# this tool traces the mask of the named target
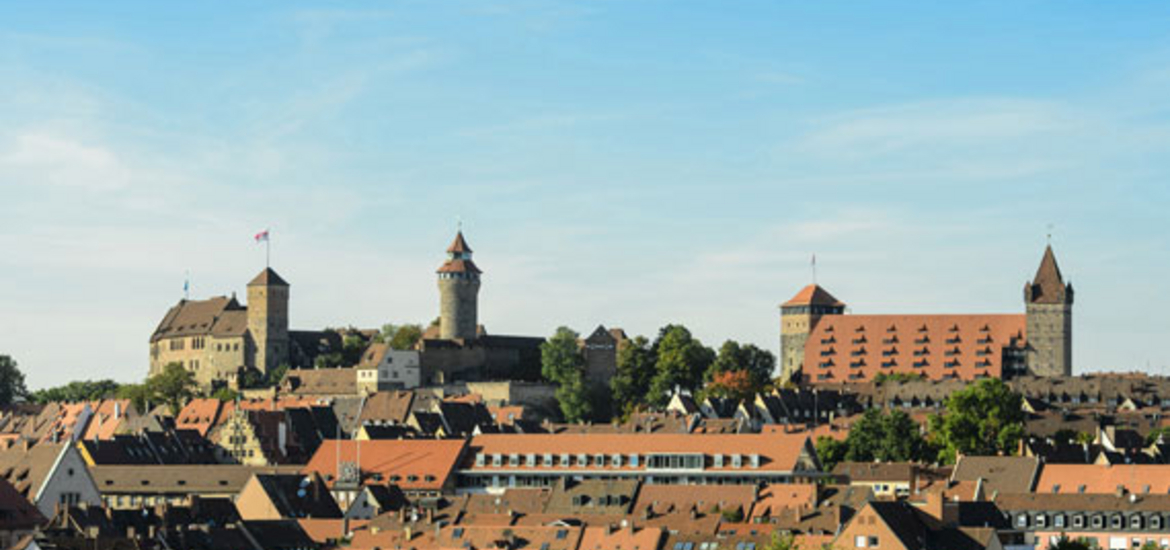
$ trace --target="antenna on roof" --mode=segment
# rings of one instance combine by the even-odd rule
[[[1047,233],[1046,235],[1047,243],[1050,247],[1052,240],[1052,235],[1054,228],[1054,224],[1050,223],[1047,226]]]
[[[456,215],[457,227],[457,231],[460,232],[462,231],[462,219],[460,215]]]
[[[816,261],[816,256],[813,252],[811,259],[812,281],[814,285],[817,284]]]
[[[189,298],[190,279],[190,275],[189,270],[185,272],[185,277],[183,289],[184,293],[184,300],[190,299]]]

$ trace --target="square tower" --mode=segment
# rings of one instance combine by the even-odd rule
[[[804,364],[806,343],[810,334],[824,315],[842,315],[846,306],[817,284],[809,284],[791,299],[781,305],[781,374],[780,378],[782,382],[801,382],[798,378]]]
[[[247,285],[247,324],[254,348],[254,360],[251,366],[263,373],[267,373],[271,369],[288,362],[290,345],[288,329],[289,284],[270,268],[266,268]]]
[[[1026,338],[1027,342],[1026,361],[1028,372],[1038,376],[1072,376],[1072,309],[1074,293],[1072,285],[1064,282],[1052,249],[1048,245],[1034,279],[1024,286],[1024,297],[1026,305]]]

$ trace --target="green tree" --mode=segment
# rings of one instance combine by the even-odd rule
[[[904,411],[896,410],[885,413],[878,409],[868,409],[851,428],[844,442],[844,460],[859,462],[881,461],[890,462],[917,461],[927,459],[932,450],[921,434],[921,428]]]
[[[422,338],[423,332],[423,328],[418,324],[407,324],[399,327],[387,342],[393,350],[412,350]]]
[[[1013,392],[1001,379],[984,378],[951,395],[946,399],[945,412],[942,416],[932,416],[930,420],[932,436],[940,448],[938,460],[952,464],[959,453],[970,455],[983,455],[1010,454],[1016,451],[1018,443],[1024,434],[1024,414],[1021,395]]]
[[[1059,539],[1048,546],[1048,550],[1090,550],[1093,548],[1086,539],[1071,539],[1064,535],[1061,535]]]
[[[119,388],[119,384],[111,379],[94,381],[74,381],[62,386],[37,390],[29,396],[30,401],[37,403],[60,402],[74,402],[98,400],[115,396]]]
[[[771,383],[776,362],[775,356],[767,350],[763,350],[752,344],[746,344],[742,345],[732,340],[727,340],[720,348],[718,354],[706,371],[705,378],[708,382],[712,381],[720,374],[731,372],[748,372],[753,393],[763,391]]]
[[[118,391],[114,395],[119,399],[129,399],[131,405],[135,406],[135,410],[142,411],[144,414],[151,411],[147,410],[150,405],[151,396],[150,389],[147,389],[146,384],[124,384],[118,387]]]
[[[649,391],[651,382],[655,374],[655,357],[645,336],[638,336],[621,344],[618,351],[616,372],[610,383],[615,413],[626,416],[645,404],[645,399]]]
[[[773,533],[773,534],[770,542],[764,550],[793,550],[796,548],[795,541],[795,537],[791,532],[783,531],[785,532],[777,531]]]
[[[146,384],[123,384],[118,389],[115,395],[119,399],[128,399],[135,408],[145,414],[149,412],[148,407],[152,397],[150,390]]]
[[[559,327],[551,338],[541,344],[542,372],[543,377],[557,386],[556,397],[565,421],[576,422],[589,419],[592,413],[592,406],[589,390],[584,379],[585,360],[578,344],[579,334],[566,327]]]
[[[830,471],[834,468],[836,464],[844,460],[848,450],[848,446],[845,441],[835,439],[825,436],[821,436],[816,440],[815,447],[818,459],[824,471]]]
[[[350,333],[343,337],[341,355],[342,353],[342,362],[340,366],[348,367],[356,365],[361,359],[362,355],[368,346],[368,341],[358,333]]]
[[[165,366],[163,371],[149,378],[146,383],[149,394],[153,397],[170,406],[173,413],[177,414],[186,401],[192,397],[196,385],[193,374],[178,363],[170,363]]]
[[[0,355],[0,406],[7,406],[19,399],[24,398],[28,395],[28,391],[25,385],[25,378],[23,373],[19,369],[17,363],[11,356],[5,355]]]
[[[279,385],[291,367],[288,363],[282,363],[269,370],[265,374],[265,387],[273,387]]]
[[[211,394],[211,398],[223,401],[234,401],[241,395],[237,391],[227,387],[221,387]]]
[[[690,331],[681,325],[668,325],[662,328],[653,347],[656,358],[656,373],[651,382],[646,402],[655,407],[663,407],[669,402],[670,396],[676,387],[693,391],[699,387],[707,369],[715,359],[715,353],[693,337]]]

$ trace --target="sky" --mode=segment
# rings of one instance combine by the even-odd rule
[[[147,374],[149,335],[190,279],[192,299],[240,293],[266,261],[252,235],[270,228],[272,265],[290,284],[293,329],[428,321],[438,314],[435,271],[460,222],[484,274],[479,318],[493,334],[549,335],[562,324],[587,333],[600,324],[651,337],[666,323],[683,323],[709,346],[732,339],[778,350],[779,305],[813,280],[810,258],[816,254],[816,280],[859,313],[1023,313],[1022,291],[1050,238],[1063,272],[1075,287],[1074,371],[1139,370],[1170,374],[1170,293],[1166,291],[1170,241],[1170,7],[1163,2],[921,2],[437,1],[365,2],[11,2],[0,5],[0,353],[15,357],[33,389],[96,377],[136,382]]]

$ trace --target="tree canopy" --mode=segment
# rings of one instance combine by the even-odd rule
[[[542,374],[545,379],[557,385],[556,398],[565,421],[576,422],[590,419],[593,411],[593,406],[589,389],[584,379],[584,369],[585,361],[578,344],[579,334],[566,327],[559,327],[551,338],[541,344]]]
[[[1013,392],[1001,379],[985,378],[951,394],[946,400],[945,413],[941,416],[932,416],[930,420],[930,430],[934,441],[940,449],[938,457],[941,462],[953,463],[959,453],[973,455],[1013,454],[1017,449],[1018,443],[1024,434],[1024,415],[1021,395]]]
[[[742,345],[732,340],[728,340],[721,346],[717,356],[706,371],[707,389],[708,394],[742,400],[767,389],[772,382],[772,375],[777,361],[771,352],[763,350],[752,344]]]
[[[645,399],[656,371],[655,358],[648,340],[643,336],[637,336],[621,345],[618,351],[616,372],[610,383],[615,413],[626,416],[645,404]]]
[[[6,355],[0,355],[0,406],[6,406],[11,404],[17,400],[28,396],[28,391],[25,385],[25,378],[23,373],[19,370],[17,362],[10,356]]]
[[[652,406],[661,407],[667,404],[675,388],[694,390],[701,386],[705,372],[715,359],[715,354],[711,349],[706,347],[683,326],[671,324],[662,328],[652,348],[656,357],[656,373],[651,381],[647,401]]]
[[[407,350],[414,349],[415,345],[421,340],[424,330],[420,324],[384,324],[379,333],[374,339],[374,341],[388,344],[392,350]]]
[[[72,381],[65,385],[33,391],[29,396],[30,401],[37,403],[60,402],[75,402],[99,400],[116,396],[121,385],[113,380],[106,379],[94,381]]]
[[[154,398],[170,406],[173,413],[177,414],[187,400],[193,396],[196,385],[193,374],[178,363],[169,363],[164,367],[163,371],[149,378],[145,385],[145,391],[150,398]]]

